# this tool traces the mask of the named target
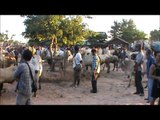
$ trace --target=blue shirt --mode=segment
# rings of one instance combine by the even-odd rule
[[[155,60],[153,56],[151,55],[147,58],[146,67],[147,78],[149,78],[149,73],[150,67],[154,62],[155,64]]]
[[[92,75],[95,69],[96,71],[97,69],[98,74],[100,72],[98,70],[100,69],[99,66],[100,68],[99,59],[98,55],[93,55],[92,64]]]

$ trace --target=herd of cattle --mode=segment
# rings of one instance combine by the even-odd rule
[[[134,52],[126,51],[126,59],[122,61],[118,56],[112,54],[115,52],[113,51],[109,53],[111,54],[99,54],[99,56],[101,60],[101,64],[104,71],[104,67],[107,67],[107,73],[111,72],[110,71],[110,64],[114,64],[113,71],[114,71],[116,67],[117,72],[119,68],[131,79],[131,77],[133,74],[134,59],[137,53],[138,52]],[[1,56],[0,63],[0,95],[1,95],[4,82],[5,83],[11,83],[11,84],[16,80],[13,77],[13,73],[17,66],[16,62],[16,58],[15,60],[14,56],[10,55],[7,54],[6,56],[5,54]],[[83,63],[84,69],[82,70],[87,70],[88,66],[91,66],[92,62],[91,48],[84,48],[80,50],[81,55],[82,53]],[[72,61],[73,57],[73,55],[69,55],[67,60],[70,61]],[[145,68],[145,63],[144,66]]]

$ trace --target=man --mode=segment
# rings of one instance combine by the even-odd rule
[[[80,76],[82,68],[82,57],[79,51],[79,47],[77,45],[74,47],[75,53],[73,59],[73,65],[74,75],[74,79],[73,88],[75,88],[79,86],[80,82]],[[79,66],[78,68],[76,67]]]
[[[100,59],[98,55],[97,56],[97,52],[96,49],[92,49],[92,51],[91,51],[93,56],[92,63],[92,70],[91,74],[92,76],[91,78],[92,90],[89,92],[93,93],[97,93],[97,81],[100,71]]]
[[[151,102],[153,98],[152,99],[151,93],[153,84],[153,80],[150,78],[149,73],[150,67],[155,61],[154,56],[153,58],[152,52],[149,48],[146,52],[147,61],[146,64],[146,70],[143,74],[143,75],[146,74],[147,76],[148,84],[147,82],[148,86],[148,97],[144,99],[149,101],[146,102]]]
[[[153,99],[150,101],[150,105],[155,105],[156,99],[159,99],[158,101],[158,105],[160,105],[160,55],[160,51],[156,51],[154,54],[155,58],[155,63],[151,65],[149,73],[150,77],[153,81],[152,92],[151,90],[151,95]]]
[[[136,47],[138,51],[138,53],[136,57],[135,64],[135,80],[136,92],[133,94],[139,94],[140,96],[144,96],[144,90],[142,84],[142,64],[144,60],[144,57],[141,51],[141,46],[139,43]]]
[[[29,65],[30,66],[32,75],[35,76],[35,71],[34,66],[28,61],[30,61],[32,57],[32,53],[31,51],[27,49],[26,51],[25,49],[22,55],[22,57],[24,61],[19,64],[14,74],[14,77],[18,79],[17,90],[18,90],[17,95],[16,101],[16,105],[29,105],[33,104],[31,103],[32,93],[32,88],[31,86],[33,81],[32,80],[29,68],[28,66]],[[28,65],[27,64],[28,62]]]

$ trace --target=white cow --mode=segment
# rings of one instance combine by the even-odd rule
[[[17,66],[11,65],[10,67],[4,68],[0,68],[0,95],[1,97],[1,92],[3,88],[3,83],[12,83],[17,79],[15,79],[13,74]]]

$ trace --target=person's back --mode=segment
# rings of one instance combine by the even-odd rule
[[[17,95],[16,101],[16,105],[30,105],[31,103],[32,92],[32,88],[31,86],[33,82],[31,75],[32,73],[32,76],[35,76],[35,71],[34,67],[29,61],[31,60],[32,56],[32,52],[29,50],[25,50],[22,55],[22,56],[24,60],[24,61],[19,64],[18,65],[18,66],[14,74],[14,77],[18,79],[17,82],[18,82],[16,87]],[[30,71],[31,68],[31,73]],[[28,66],[27,64],[28,62]],[[30,66],[30,70],[29,68]]]
[[[31,86],[32,80],[31,79],[29,70],[27,64],[25,62],[21,62],[23,63],[20,63],[18,67],[16,72],[15,73],[15,77],[19,77],[18,86],[17,85],[18,89],[18,92],[25,95],[31,95],[32,94],[31,90]],[[30,67],[33,68],[35,67],[29,62],[28,62]],[[32,73],[34,73],[34,70],[32,70]]]
[[[155,99],[156,98],[160,97],[160,82],[156,79],[154,79],[152,91],[152,95]],[[156,76],[160,76],[160,65],[158,65],[155,63],[154,62],[155,68],[154,75]]]

